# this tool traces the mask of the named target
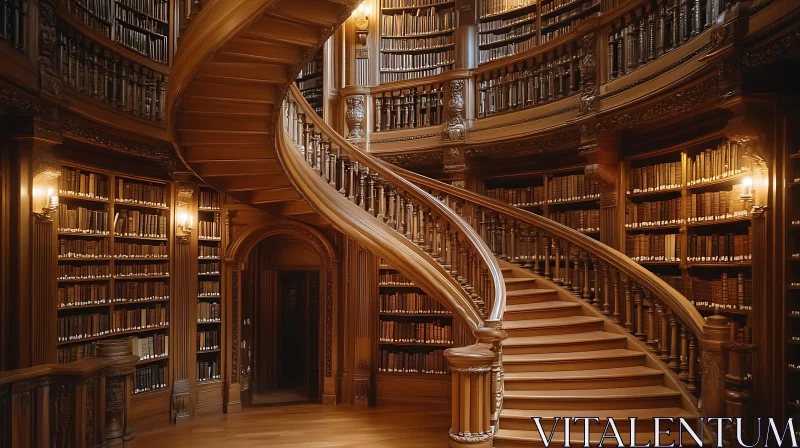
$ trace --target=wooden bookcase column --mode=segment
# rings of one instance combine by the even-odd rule
[[[620,138],[618,133],[601,134],[595,139],[585,142],[580,149],[580,154],[586,157],[588,163],[585,169],[585,173],[589,179],[600,184],[600,241],[617,250],[623,250],[621,243],[624,237],[621,232],[620,208],[624,214],[624,207],[619,207],[620,163],[619,164]]]

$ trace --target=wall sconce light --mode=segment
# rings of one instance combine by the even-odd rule
[[[190,236],[194,228],[193,216],[185,211],[180,211],[177,216],[177,226],[179,230],[184,234],[178,238],[183,242],[188,242]]]
[[[59,200],[58,196],[54,194],[53,188],[49,187],[34,187],[32,191],[33,206],[34,210],[41,207],[41,212],[33,212],[38,217],[43,218],[47,218],[58,209]]]
[[[352,16],[354,20],[354,24],[356,29],[356,37],[359,45],[366,46],[367,42],[367,37],[369,33],[369,24],[370,6],[367,4],[369,0],[365,0],[353,11]]]
[[[751,201],[754,197],[753,178],[748,176],[743,179],[741,184],[742,188],[740,196],[740,199],[747,201]]]

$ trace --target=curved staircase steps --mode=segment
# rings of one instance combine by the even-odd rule
[[[683,417],[695,428],[698,421],[696,411],[683,409],[682,393],[667,386],[665,372],[647,363],[646,351],[631,342],[626,334],[607,330],[608,321],[591,312],[591,308],[572,295],[522,269],[510,266],[506,263],[503,267],[508,299],[503,326],[509,337],[503,344],[504,388],[503,408],[494,442],[496,448],[545,446],[531,417],[542,417],[542,428],[548,436],[556,417],[599,417],[603,423],[591,425],[591,441],[595,447],[600,441],[607,418],[613,418],[626,444],[630,438],[630,417],[638,417],[637,442],[645,443],[653,437],[654,417]],[[571,445],[583,447],[582,422],[572,428]],[[550,446],[564,446],[564,423],[560,421]],[[616,446],[616,440],[606,438],[605,445]],[[679,427],[677,423],[663,426],[676,431]]]

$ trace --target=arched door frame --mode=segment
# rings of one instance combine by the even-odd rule
[[[331,241],[318,230],[304,223],[292,220],[281,220],[275,222],[251,224],[231,238],[224,254],[223,272],[226,297],[230,297],[225,306],[225,320],[229,323],[225,329],[226,367],[229,373],[226,377],[225,412],[236,412],[241,409],[241,388],[239,367],[241,324],[239,315],[241,308],[241,288],[242,268],[250,253],[261,241],[274,236],[286,236],[298,238],[308,243],[319,256],[322,266],[320,277],[321,289],[324,293],[320,305],[320,346],[322,354],[320,368],[323,378],[321,393],[323,404],[335,404],[338,392],[334,374],[338,369],[335,343],[338,339],[337,316],[338,300],[338,255]]]

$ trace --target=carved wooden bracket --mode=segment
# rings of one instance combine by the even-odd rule
[[[462,142],[466,140],[466,134],[465,103],[464,92],[466,81],[465,79],[455,79],[450,81],[449,88],[448,115],[448,119],[446,127],[443,133],[443,139],[447,141],[456,142]]]
[[[599,101],[597,92],[596,73],[596,37],[594,33],[589,33],[583,36],[581,47],[584,53],[579,65],[583,86],[578,101],[578,115],[580,116],[597,112]]]

